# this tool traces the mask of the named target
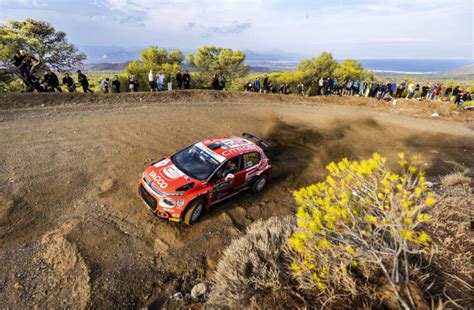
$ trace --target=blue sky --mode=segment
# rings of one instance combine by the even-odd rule
[[[66,32],[70,41],[78,45],[115,45],[124,47],[161,46],[193,49],[206,44],[210,44],[257,52],[269,52],[276,50],[307,56],[317,55],[322,51],[329,51],[339,58],[444,58],[473,59],[473,21],[474,17],[472,0],[312,0],[274,1],[266,0],[240,1],[220,0],[21,0],[0,0],[0,23],[12,19],[34,18],[50,21],[56,28]]]

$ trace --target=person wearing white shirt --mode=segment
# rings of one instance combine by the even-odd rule
[[[415,93],[414,90],[415,85],[412,83],[410,83],[408,87],[408,93],[406,98],[409,99],[413,97]]]
[[[165,75],[161,72],[160,71],[157,77],[157,83],[158,89],[159,91],[163,91],[164,89],[164,85]]]
[[[156,91],[157,85],[156,87],[155,76],[153,70],[151,69],[148,75],[148,77],[150,89],[151,92]]]

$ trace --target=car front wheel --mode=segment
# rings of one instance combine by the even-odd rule
[[[184,223],[189,224],[195,223],[198,220],[201,215],[204,208],[204,203],[202,199],[196,199],[192,201],[188,207],[184,217]]]

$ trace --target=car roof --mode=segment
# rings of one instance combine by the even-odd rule
[[[229,159],[234,157],[240,155],[251,152],[260,152],[261,148],[253,142],[242,137],[230,136],[232,137],[226,137],[210,139],[199,142],[217,154],[224,157],[224,158]]]

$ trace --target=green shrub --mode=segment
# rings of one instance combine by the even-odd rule
[[[326,166],[330,174],[325,181],[305,187],[293,193],[299,207],[297,214],[298,231],[293,234],[289,242],[292,249],[298,253],[292,264],[293,271],[304,289],[315,290],[326,300],[337,300],[339,295],[355,295],[361,292],[355,280],[355,273],[368,280],[380,271],[395,292],[399,305],[406,309],[414,308],[415,304],[409,289],[410,275],[409,258],[415,255],[422,256],[430,251],[430,237],[419,226],[431,220],[426,210],[437,202],[428,190],[423,172],[411,164],[413,158],[409,161],[400,152],[401,175],[390,171],[385,167],[386,159],[377,154],[367,160],[350,162],[346,159]]]

